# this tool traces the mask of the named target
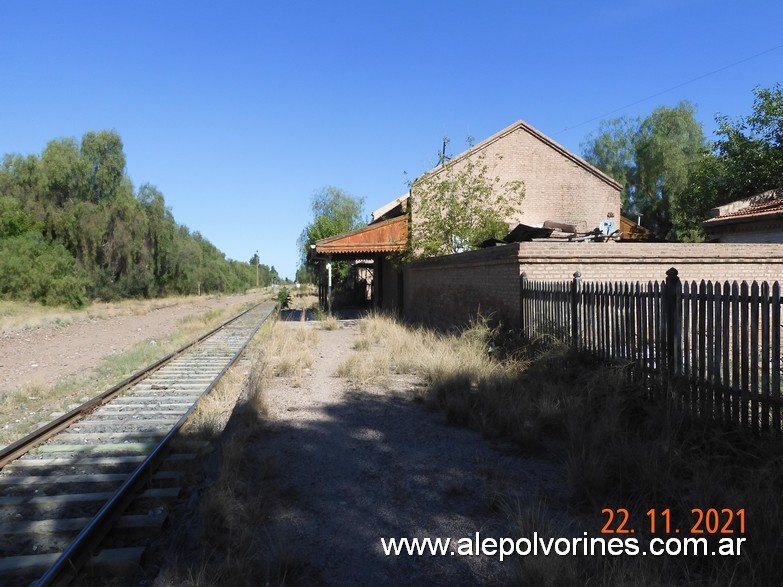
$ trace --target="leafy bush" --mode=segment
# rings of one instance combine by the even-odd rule
[[[49,243],[38,231],[29,231],[24,234],[10,238],[0,239],[0,295],[20,299],[51,305],[68,305],[72,307],[82,307],[86,301],[85,281],[81,273],[76,270],[75,260],[61,244]]]
[[[278,292],[276,298],[277,298],[278,308],[280,310],[288,309],[292,301],[292,296],[290,292],[287,288],[283,287]]]

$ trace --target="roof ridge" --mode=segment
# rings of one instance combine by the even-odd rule
[[[468,149],[450,159],[449,163],[454,163],[484,149],[495,142],[517,130],[521,129],[572,161],[584,169],[615,188],[622,190],[623,186],[607,174],[564,147],[531,125],[521,119],[474,145]],[[427,171],[424,175],[439,171],[443,167],[442,165]]]

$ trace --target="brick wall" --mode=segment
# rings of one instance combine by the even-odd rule
[[[580,271],[584,281],[644,281],[665,279],[665,273],[671,266],[678,269],[681,280],[712,280],[783,281],[783,244],[695,243],[691,244],[669,243],[616,243],[530,243],[518,244],[520,272],[524,271],[529,279],[546,280],[559,280],[570,279],[575,271]]]
[[[405,269],[404,291],[406,319],[444,327],[464,324],[479,311],[485,315],[489,314],[509,325],[519,325],[519,276],[523,272],[533,280],[570,280],[576,270],[581,272],[583,281],[644,281],[665,279],[665,272],[671,267],[677,267],[681,280],[743,281],[783,281],[783,244],[749,244],[715,243],[685,244],[655,243],[522,243],[419,261]]]
[[[519,269],[517,248],[512,245],[423,260],[409,265],[404,272],[404,316],[408,320],[443,328],[465,324],[479,312],[485,315],[492,313],[494,318],[509,324],[519,323]]]

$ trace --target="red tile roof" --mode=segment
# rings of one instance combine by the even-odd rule
[[[766,202],[754,205],[729,213],[705,220],[702,224],[717,223],[726,220],[735,218],[742,219],[751,219],[777,216],[783,214],[783,198],[776,198]]]

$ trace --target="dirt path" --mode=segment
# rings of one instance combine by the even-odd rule
[[[290,582],[297,585],[297,575],[304,584],[355,585],[441,584],[446,585],[502,584],[513,582],[513,562],[500,563],[494,556],[384,556],[380,538],[449,537],[455,540],[481,533],[481,538],[519,537],[517,528],[511,528],[506,513],[509,507],[523,506],[542,496],[558,496],[563,488],[561,469],[545,461],[517,456],[471,431],[446,425],[443,415],[413,400],[413,380],[400,378],[391,389],[350,389],[345,381],[334,376],[339,363],[349,352],[359,332],[355,322],[343,322],[341,329],[320,332],[313,370],[295,387],[288,381],[277,379],[268,390],[270,430],[249,450],[276,463],[277,477],[272,481],[282,504],[261,531],[269,534],[269,541],[295,563]],[[290,323],[290,328],[317,328],[312,323]]]
[[[240,304],[258,298],[257,294],[235,296],[184,298],[181,304],[152,310],[145,314],[116,316],[58,326],[37,328],[29,330],[5,331],[0,332],[0,393],[12,392],[26,385],[52,386],[61,380],[77,374],[88,372],[99,364],[101,359],[116,353],[121,353],[139,341],[160,338],[172,332],[180,321],[190,316],[201,314],[212,309],[219,309]]]

